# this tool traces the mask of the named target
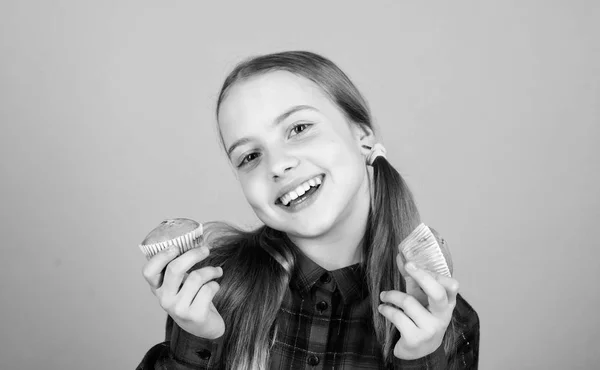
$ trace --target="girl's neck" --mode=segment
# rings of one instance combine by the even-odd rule
[[[310,239],[289,235],[290,240],[310,259],[325,269],[330,271],[346,267],[361,262],[363,238],[366,231],[371,198],[370,193],[368,177],[360,188],[354,201],[344,218],[338,221],[330,231],[318,237]]]

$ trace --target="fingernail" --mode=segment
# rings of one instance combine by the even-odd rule
[[[384,291],[383,290],[380,294],[380,299],[384,300],[383,299],[385,298],[386,292]]]
[[[378,311],[381,312],[383,307],[383,305],[379,305],[378,307]]]
[[[203,254],[207,254],[209,253],[209,249],[205,246],[202,246],[200,249],[201,253]]]
[[[219,265],[218,269],[221,275],[222,273],[223,275],[223,270]]]
[[[412,262],[408,262],[406,265],[406,268],[407,270],[416,271],[417,269],[416,265]]]

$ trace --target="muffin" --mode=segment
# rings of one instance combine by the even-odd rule
[[[176,218],[174,219],[167,219],[163,221],[148,234],[139,246],[144,255],[149,259],[162,250],[172,245],[178,246],[180,255],[193,248],[202,246],[203,225],[193,220],[184,218]]]
[[[418,267],[437,274],[452,277],[453,271],[453,265],[450,252],[447,244],[437,231],[421,223],[411,234],[404,239],[398,247],[404,262],[410,261],[415,263]],[[428,297],[412,276],[405,274],[404,276],[406,292],[414,297],[425,307],[428,305]]]

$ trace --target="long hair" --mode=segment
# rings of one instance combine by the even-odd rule
[[[213,246],[211,254],[203,263],[222,267],[225,272],[220,282],[221,287],[213,302],[225,321],[224,347],[221,365],[228,369],[267,369],[269,361],[269,349],[273,345],[277,331],[276,317],[286,293],[294,268],[296,255],[294,245],[285,234],[265,225],[253,231],[243,231],[223,223],[212,225],[217,232],[210,242]],[[363,259],[370,296],[373,327],[382,349],[382,355],[386,364],[391,364],[393,359],[393,348],[400,336],[399,331],[378,312],[380,292],[386,290],[399,290],[405,292],[405,282],[396,264],[397,246],[420,222],[420,216],[412,194],[402,177],[384,157],[378,157],[373,164],[373,194],[366,232],[363,242]],[[371,115],[366,101],[347,75],[331,61],[315,53],[304,51],[288,51],[250,58],[237,65],[225,80],[219,95],[216,110],[218,123],[218,112],[231,87],[237,82],[273,71],[287,71],[310,80],[317,84],[346,117],[349,122],[373,129]],[[450,334],[444,337],[444,348],[449,352],[455,339]]]

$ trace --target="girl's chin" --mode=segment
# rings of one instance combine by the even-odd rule
[[[317,238],[326,234],[330,229],[329,224],[323,220],[313,220],[315,221],[304,224],[297,223],[291,227],[285,227],[283,231],[287,233],[291,237],[301,238],[308,239],[312,239]]]

